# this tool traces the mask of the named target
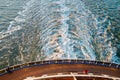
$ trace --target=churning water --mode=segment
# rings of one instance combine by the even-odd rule
[[[63,59],[71,59],[94,60],[105,61],[109,62],[120,63],[120,14],[119,16],[120,10],[120,0],[86,0],[34,0],[28,1],[30,0],[23,0],[25,1],[20,0],[16,1],[17,0],[9,1],[11,0],[6,0],[6,2],[3,2],[3,0],[0,0],[0,2],[5,3],[4,5],[0,3],[1,14],[4,14],[4,16],[0,15],[0,22],[1,20],[0,27],[0,62],[1,68],[8,66],[27,62],[32,61],[46,60]],[[3,13],[6,12],[7,14]],[[6,3],[8,2],[9,4]]]

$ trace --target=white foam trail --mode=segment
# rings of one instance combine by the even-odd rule
[[[84,4],[83,1],[77,0],[32,0],[26,4],[23,11],[18,12],[19,16],[17,16],[11,24],[8,29],[9,32],[10,30],[12,34],[14,31],[21,30],[22,32],[19,31],[18,35],[20,40],[18,40],[19,44],[23,49],[22,51],[21,49],[20,55],[16,58],[18,61],[21,60],[21,62],[25,62],[35,60],[42,60],[47,59],[45,60],[52,59],[80,59],[93,60],[110,61],[114,62],[114,61],[116,57],[115,52],[116,54],[116,49],[113,45],[111,41],[111,40],[115,36],[111,33],[110,28],[111,30],[111,25],[110,20],[108,23],[108,17],[106,17],[102,20],[99,20],[99,15],[97,16],[93,14],[92,13]],[[108,24],[108,26],[104,26],[104,24]],[[17,59],[20,58],[19,60]]]

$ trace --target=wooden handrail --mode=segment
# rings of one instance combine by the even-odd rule
[[[117,68],[120,69],[120,64],[111,63],[107,62],[96,61],[88,60],[80,60],[72,59],[68,60],[70,59],[67,59],[63,60],[51,60],[37,61],[29,62],[27,63],[19,64],[12,66],[9,67],[11,71],[12,71],[24,68],[38,65],[49,64],[84,64],[95,65],[107,67],[113,68]],[[4,75],[6,73],[6,69],[8,68],[3,68],[5,69],[0,70],[0,75]]]

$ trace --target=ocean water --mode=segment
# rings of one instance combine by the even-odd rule
[[[72,59],[93,60],[102,61],[120,64],[120,9],[120,0],[65,0],[0,0],[0,68],[5,68],[5,67],[32,61],[46,60],[67,59]]]

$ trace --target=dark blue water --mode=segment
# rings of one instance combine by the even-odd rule
[[[95,0],[97,1],[91,0],[75,0],[77,1],[71,0],[30,0],[32,1],[24,0],[25,1],[11,0],[13,1],[8,0],[4,1],[0,0],[0,3],[4,3],[0,5],[0,62],[1,68],[8,66],[19,64],[32,61],[60,59],[73,59],[92,60],[96,60],[115,63],[120,63],[120,15],[119,17],[120,9],[120,0]]]

